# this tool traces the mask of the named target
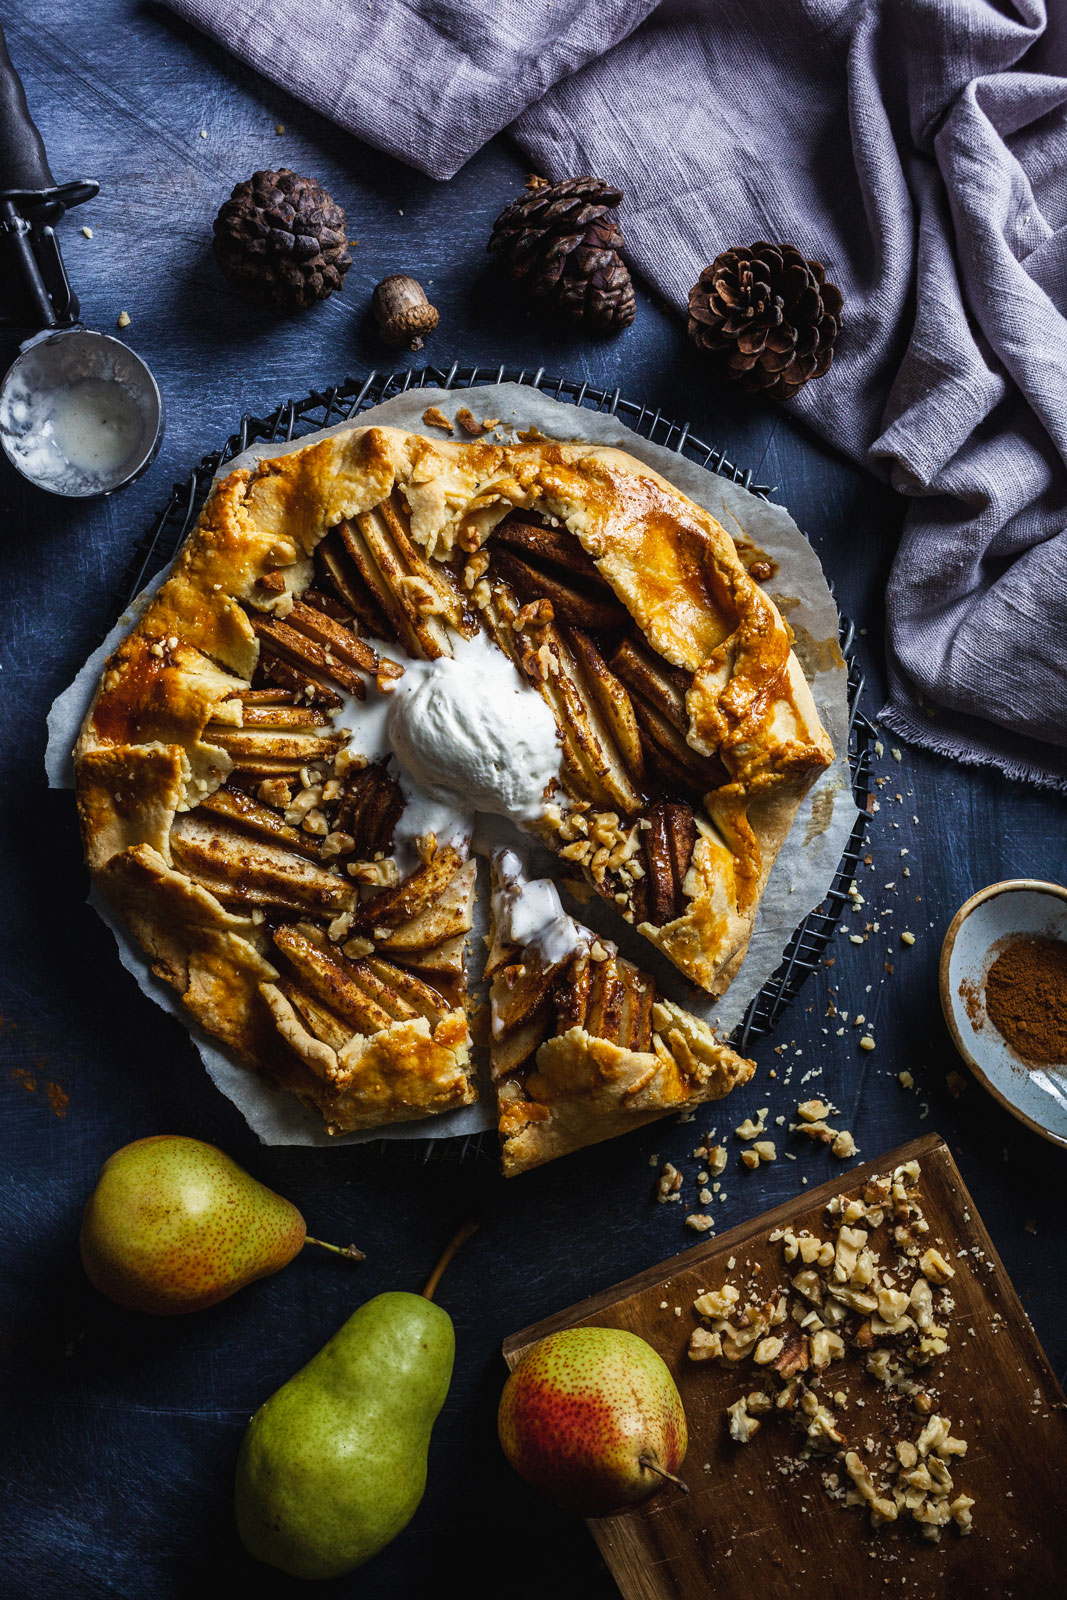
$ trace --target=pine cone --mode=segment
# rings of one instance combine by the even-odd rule
[[[597,178],[580,177],[531,189],[511,202],[496,220],[488,249],[502,252],[512,280],[522,283],[530,295],[555,311],[598,332],[617,331],[634,321],[635,305],[632,281],[620,253],[624,247],[623,235],[612,212],[622,199],[622,192]]]
[[[760,242],[748,247],[723,251],[703,273],[690,293],[688,332],[699,349],[715,354],[724,376],[737,381],[746,392],[761,392],[773,399],[790,399],[809,379],[821,376],[830,367],[843,301],[839,289],[825,280],[825,269],[817,262],[804,259],[793,246]]]
[[[255,172],[250,180],[238,184],[215,218],[213,250],[217,263],[231,286],[251,299],[285,310],[306,309],[341,288],[351,260],[347,245],[344,211],[318,182],[284,169]]]

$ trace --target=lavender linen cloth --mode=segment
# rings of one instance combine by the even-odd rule
[[[845,296],[845,324],[829,376],[803,389],[788,407],[833,443],[912,498],[886,596],[891,694],[881,720],[903,739],[1067,791],[1067,4],[1059,0],[1050,21],[1043,0],[672,0],[559,0],[470,8],[423,0],[334,0],[309,9],[303,0],[168,0],[169,5],[354,131],[436,177],[446,177],[506,122],[548,177],[593,170],[626,188],[624,227],[633,263],[680,310],[701,267],[724,247],[761,238],[785,239],[824,262]]]

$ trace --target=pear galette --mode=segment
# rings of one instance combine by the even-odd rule
[[[475,898],[474,815],[502,814],[534,836],[702,989],[719,995],[740,966],[766,879],[804,793],[833,756],[781,615],[744,568],[725,529],[650,469],[619,450],[577,442],[439,442],[385,427],[348,428],[221,480],[160,589],[107,663],[74,752],[84,846],[93,877],[193,1016],[240,1057],[318,1109],[331,1133],[435,1114],[473,1101],[466,946]],[[510,1171],[731,1086],[746,1065],[611,950],[594,959],[591,939],[572,952],[522,1021],[530,1048],[517,1064],[513,1025],[493,1041]],[[514,969],[524,967],[532,994],[545,945],[533,918],[516,917],[509,942],[497,940],[494,1011],[516,1013]]]

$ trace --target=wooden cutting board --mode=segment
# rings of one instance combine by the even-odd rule
[[[676,1377],[689,1421],[690,1445],[681,1474],[690,1487],[688,1496],[665,1489],[642,1510],[588,1524],[626,1600],[775,1600],[779,1595],[831,1600],[898,1594],[932,1600],[1033,1598],[1035,1581],[1061,1593],[1067,1568],[1067,1409],[1054,1374],[943,1140],[930,1134],[509,1338],[502,1349],[512,1368],[529,1346],[558,1329],[587,1324],[621,1327],[639,1334],[659,1351]],[[969,1446],[965,1458],[950,1462],[955,1488],[975,1498],[973,1532],[964,1538],[950,1525],[937,1545],[926,1543],[911,1520],[872,1531],[865,1510],[833,1503],[823,1490],[815,1462],[793,1477],[779,1470],[793,1459],[799,1438],[787,1422],[771,1417],[747,1445],[729,1439],[724,1408],[760,1384],[750,1361],[738,1372],[687,1358],[694,1297],[730,1281],[742,1288],[752,1267],[768,1293],[785,1279],[781,1244],[767,1242],[772,1230],[787,1225],[826,1235],[822,1208],[836,1195],[858,1193],[867,1179],[915,1157],[921,1164],[922,1211],[956,1270],[951,1291],[956,1307],[948,1319],[950,1350],[933,1371],[939,1409]],[[845,1363],[847,1408],[833,1407],[850,1445],[859,1450],[889,1414],[880,1386],[863,1373],[855,1353]]]

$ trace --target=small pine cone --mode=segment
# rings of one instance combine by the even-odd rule
[[[523,284],[530,296],[572,320],[598,332],[614,332],[632,323],[636,311],[631,277],[620,255],[625,243],[613,211],[622,199],[622,192],[597,178],[580,177],[531,188],[511,202],[497,219],[488,247],[491,252],[501,252],[512,279]]]
[[[317,181],[299,176],[289,169],[257,171],[250,180],[237,184],[215,218],[213,247],[216,261],[230,285],[250,299],[287,311],[306,309],[341,288],[352,258],[348,252],[344,211]]]
[[[760,392],[773,399],[790,399],[809,379],[821,376],[829,368],[840,323],[842,297],[838,288],[825,280],[825,270],[818,262],[807,260],[792,246],[759,242],[750,247],[725,250],[702,274],[690,294],[688,332],[698,348],[714,355],[724,376],[736,381],[746,392]]]

